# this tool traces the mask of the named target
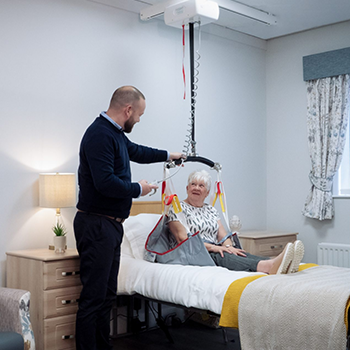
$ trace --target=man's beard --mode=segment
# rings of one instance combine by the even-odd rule
[[[136,123],[133,123],[128,120],[124,125],[123,131],[126,133],[130,133],[132,130],[135,124]]]

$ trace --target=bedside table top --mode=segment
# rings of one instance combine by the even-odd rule
[[[43,261],[50,261],[70,259],[75,258],[79,258],[79,256],[77,250],[72,248],[68,248],[65,252],[66,253],[55,253],[55,251],[44,248],[42,249],[34,249],[22,250],[6,252],[7,255],[12,256],[20,257]]]
[[[264,238],[277,237],[292,235],[298,235],[298,233],[297,232],[293,232],[273,231],[267,231],[269,230],[262,231],[256,230],[252,230],[250,231],[241,231],[238,236],[240,238],[262,239]]]

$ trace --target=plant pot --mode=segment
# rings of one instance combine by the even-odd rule
[[[58,253],[64,253],[66,249],[66,236],[54,236],[54,242],[55,252]]]

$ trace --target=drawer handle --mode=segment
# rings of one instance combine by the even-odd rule
[[[77,300],[71,299],[73,300],[63,300],[61,301],[63,305],[69,304],[73,304],[79,302],[79,299],[75,299]]]
[[[73,335],[63,335],[62,338],[62,340],[73,339],[76,337]]]
[[[274,249],[283,248],[283,245],[274,245],[276,246],[272,246],[269,248]]]
[[[62,272],[62,276],[69,276],[80,275],[80,271],[74,271],[70,272]]]

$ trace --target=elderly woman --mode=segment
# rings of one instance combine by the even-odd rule
[[[186,218],[187,224],[190,234],[194,234],[198,231],[211,257],[217,266],[225,267],[231,270],[242,271],[261,272],[270,274],[296,272],[303,255],[304,249],[301,241],[296,241],[294,244],[288,243],[283,252],[278,256],[272,259],[264,257],[260,257],[249,254],[242,249],[238,249],[233,246],[230,238],[228,238],[220,245],[217,243],[227,235],[226,231],[220,220],[217,210],[212,206],[203,202],[210,192],[211,183],[211,179],[209,175],[205,170],[192,172],[189,176],[187,187],[187,198],[181,202],[181,207]],[[173,236],[170,236],[172,247],[187,239],[188,233],[186,229],[177,216],[171,208],[168,215],[167,225]]]

